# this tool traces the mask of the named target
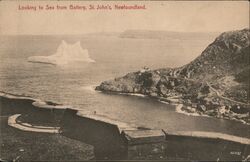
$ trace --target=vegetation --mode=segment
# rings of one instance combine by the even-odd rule
[[[144,69],[138,72],[130,73],[123,77],[117,78],[115,80],[105,81],[95,89],[107,92],[115,92],[138,93],[148,95],[152,97],[171,99],[172,98],[178,98],[178,103],[184,103],[185,105],[182,109],[185,111],[189,111],[190,107],[194,108],[196,113],[205,114],[213,116],[243,121],[243,122],[250,123],[250,119],[249,115],[250,109],[250,101],[249,96],[250,92],[249,83],[250,55],[249,51],[250,47],[250,29],[245,29],[241,30],[228,32],[223,33],[201,53],[201,55],[188,64],[178,68],[166,68],[154,70]]]

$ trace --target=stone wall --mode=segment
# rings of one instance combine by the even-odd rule
[[[130,126],[124,123],[109,119],[99,115],[93,114],[94,115],[82,114],[76,110],[68,108],[63,109],[56,106],[49,106],[45,108],[33,105],[34,100],[26,98],[22,99],[16,97],[14,98],[0,97],[1,115],[22,114],[28,114],[28,121],[45,123],[43,122],[56,122],[60,127],[60,131],[63,135],[83,142],[94,146],[94,150],[96,159],[141,160],[200,160],[198,161],[205,160],[215,161],[219,160],[224,161],[240,161],[250,155],[250,143],[248,138],[245,138],[222,134],[214,132],[170,132],[166,130],[144,130]]]
[[[126,151],[124,142],[121,137],[120,132],[117,125],[112,124],[78,115],[76,110],[68,109],[66,109],[61,124],[61,130],[62,134],[66,136],[83,142],[94,146],[95,155],[97,159],[125,159],[124,155],[126,155]]]
[[[81,141],[85,143],[93,145],[95,149],[95,154],[97,159],[117,159],[140,160],[193,160],[208,160],[212,161],[221,160],[232,160],[239,161],[247,157],[250,153],[249,144],[225,140],[221,138],[194,135],[184,132],[177,133],[160,130],[141,130],[127,127],[125,130],[120,130],[119,125],[113,124],[111,120],[106,121],[104,118],[98,118],[94,116],[89,117],[88,115],[78,115],[77,110],[68,109],[65,111],[61,126],[61,130],[64,135]]]

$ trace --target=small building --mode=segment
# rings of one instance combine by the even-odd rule
[[[123,137],[127,146],[127,158],[130,159],[150,159],[159,160],[164,158],[166,147],[165,133],[161,130],[126,130],[121,133]]]

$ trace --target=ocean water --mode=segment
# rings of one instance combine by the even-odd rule
[[[120,38],[116,35],[108,35],[94,34],[92,35],[68,36],[2,36],[0,42],[0,90],[3,91],[16,94],[21,94],[48,101],[69,105],[86,113],[92,113],[94,112],[105,117],[135,125],[149,128],[183,131],[187,130],[192,131],[211,131],[246,137],[250,137],[250,127],[239,122],[200,116],[189,116],[176,112],[175,106],[162,103],[147,97],[107,94],[95,91],[94,87],[105,80],[113,79],[115,77],[122,76],[129,72],[136,71],[146,66],[152,69],[166,67],[177,67],[188,63],[200,54],[205,48],[210,43],[216,38],[210,36],[206,39],[187,39],[183,40],[173,39],[142,39]],[[90,57],[96,61],[95,63],[76,62],[61,66],[56,66],[47,64],[33,63],[27,61],[28,57],[33,56],[47,56],[55,53],[62,40],[64,40],[68,43],[73,43],[80,41],[83,49],[88,49]]]

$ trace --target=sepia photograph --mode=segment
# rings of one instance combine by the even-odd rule
[[[163,1],[83,1],[79,0],[35,1],[0,0],[0,162],[39,161],[57,162],[64,161],[122,161],[127,162],[150,161],[250,161],[250,48],[249,1]]]

